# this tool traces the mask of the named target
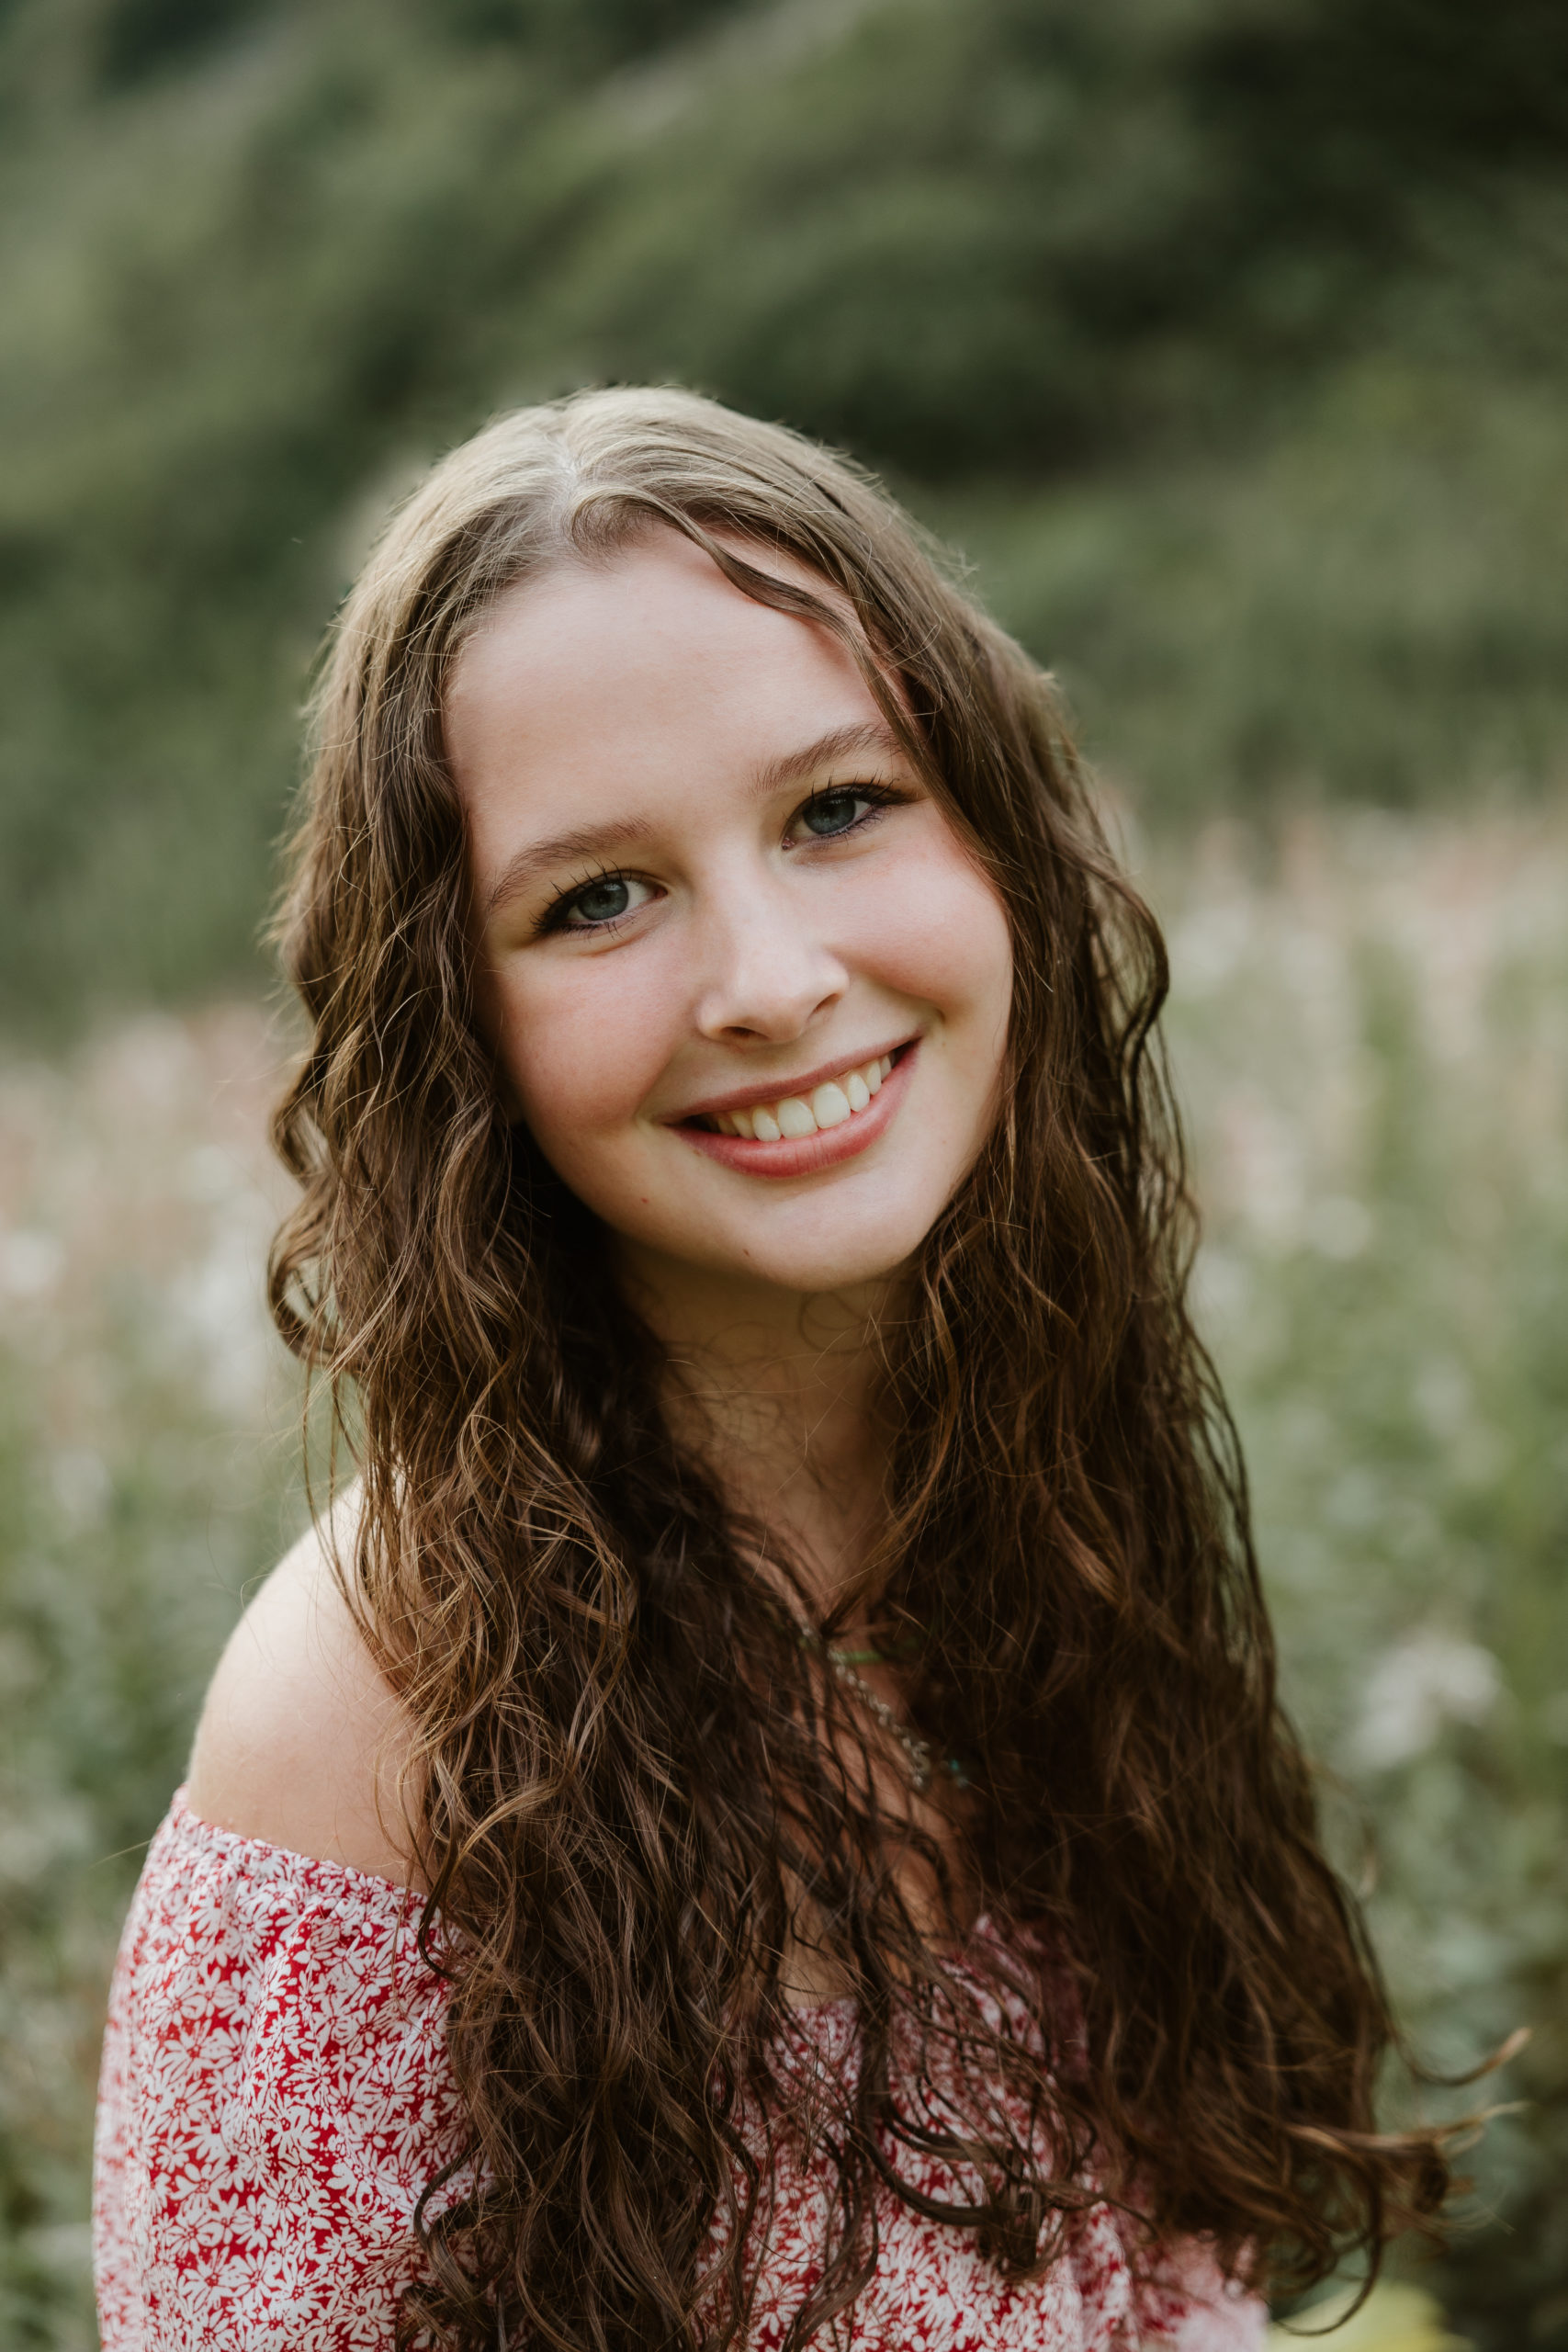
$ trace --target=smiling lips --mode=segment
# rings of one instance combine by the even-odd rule
[[[886,1055],[844,1071],[814,1088],[808,1095],[792,1095],[711,1114],[705,1123],[716,1132],[765,1143],[800,1139],[840,1125],[866,1110],[894,1067],[892,1055]]]
[[[672,1130],[704,1155],[745,1174],[778,1179],[814,1175],[858,1155],[886,1129],[906,1090],[917,1046],[917,1040],[845,1068],[795,1093],[690,1115]]]

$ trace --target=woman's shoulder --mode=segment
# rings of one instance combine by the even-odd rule
[[[385,1877],[294,1849],[312,1840],[313,1824],[282,1807],[288,1844],[218,1826],[194,1813],[180,1792],[154,1839],[125,1927],[110,1991],[95,2139],[94,2242],[100,2331],[106,2352],[171,2352],[176,2346],[307,2344],[327,2352],[393,2342],[400,2286],[421,2270],[414,2220],[431,2177],[463,2153],[468,2125],[445,2050],[446,1976],[425,1956],[418,1896]],[[214,1739],[210,1804],[222,1801],[226,1728]]]
[[[309,1529],[255,1592],[230,1639],[209,1687],[191,1757],[186,1791],[189,1813],[216,1830],[404,1885],[414,1881],[397,1781],[412,1736],[408,1717],[377,1665],[333,1569],[333,1549],[344,1556],[352,1548],[357,1491],[350,1488],[329,1520]]]

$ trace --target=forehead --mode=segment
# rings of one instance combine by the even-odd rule
[[[505,594],[463,649],[455,666],[446,706],[446,743],[461,792],[477,818],[498,793],[597,797],[605,787],[676,786],[701,774],[710,784],[795,745],[805,723],[813,734],[879,719],[877,704],[853,658],[828,629],[760,604],[732,586],[703,551],[674,532],[660,529],[604,562],[566,562]],[[802,568],[768,552],[765,568],[828,597],[831,593]]]

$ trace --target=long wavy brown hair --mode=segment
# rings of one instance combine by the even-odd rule
[[[1373,2086],[1393,2028],[1353,1905],[1319,1850],[1308,1770],[1281,1715],[1232,1424],[1185,1305],[1195,1225],[1155,1024],[1168,980],[1156,923],[1116,868],[1048,683],[864,473],[792,434],[673,390],[598,391],[503,418],[444,462],[392,522],[335,628],[316,707],[316,754],[278,937],[312,1035],[274,1131],[301,1193],[275,1246],[271,1297],[281,1331],[353,1424],[364,1492],[344,1582],[416,1733],[401,1786],[425,1886],[424,1950],[450,1977],[449,2045],[472,2141],[421,2205],[422,2281],[406,2295],[400,2343],[612,2348],[730,2344],[744,2333],[775,2152],[796,2132],[828,2153],[834,2179],[817,2285],[787,2339],[801,2346],[850,2303],[875,2268],[877,2197],[890,2188],[1026,2275],[1058,2258],[1096,2176],[1160,2240],[1198,2232],[1234,2274],[1292,2290],[1437,2211],[1449,2179],[1436,2133],[1377,2134]],[[443,748],[443,696],[459,649],[503,590],[560,564],[602,561],[660,526],[687,534],[745,594],[835,631],[1007,906],[1016,969],[1003,1109],[976,1168],[937,1222],[882,1337],[888,1522],[863,1602],[908,1661],[910,1722],[965,1770],[964,1867],[995,1920],[1016,1925],[1002,2001],[942,1965],[900,1894],[872,1773],[845,1765],[861,1725],[779,1596],[784,1575],[670,1424],[660,1348],[614,1286],[603,1234],[508,1115],[477,1009],[462,810]],[[858,2006],[860,2064],[832,2096],[779,2060],[791,1937],[825,1951]],[[952,2199],[919,2195],[897,2162],[905,2147],[951,2163]],[[903,2089],[908,2048],[962,2090],[937,2111]]]

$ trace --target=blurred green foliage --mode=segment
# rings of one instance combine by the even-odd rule
[[[147,1838],[180,1774],[204,1687],[245,1588],[281,1551],[299,1517],[294,1384],[265,1326],[262,1264],[279,1195],[266,1165],[264,1114],[278,1057],[259,1013],[248,1007],[183,1024],[153,1019],[124,1025],[61,1065],[6,1056],[0,1067],[0,2346],[84,2352],[95,2343],[87,2268],[87,2161],[107,1973]]]
[[[1436,2112],[1505,2105],[1470,2160],[1478,2180],[1452,2253],[1438,2266],[1401,2258],[1474,2352],[1568,2352],[1568,823],[1560,810],[1530,819],[1297,818],[1281,836],[1223,823],[1144,856],[1142,881],[1169,929],[1175,985],[1169,1028],[1208,1216],[1198,1303],[1242,1428],[1289,1702],[1320,1766],[1330,1835],[1350,1879],[1371,1879],[1377,1942],[1416,2051],[1441,2071],[1463,2072],[1524,2025],[1533,2039],[1499,2078],[1427,2096]],[[202,1683],[247,1581],[265,1572],[299,1516],[291,1383],[265,1325],[260,1267],[280,1181],[268,1170],[264,1122],[280,1051],[257,1009],[138,1020],[54,1063],[0,1058],[0,2343],[83,2352],[92,2344],[83,2214],[101,2002],[114,1940],[145,1841],[181,1774]],[[1413,2352],[1443,2340],[1416,2295],[1386,2297],[1356,2327],[1364,2352]]]
[[[1174,1035],[1210,1212],[1204,1307],[1247,1442],[1292,1701],[1325,1765],[1348,1866],[1376,1846],[1380,1944],[1420,2047],[1455,2068],[1529,2022],[1535,2037],[1492,2096],[1522,2100],[1479,2151],[1475,2231],[1423,2282],[1480,2352],[1568,2347],[1568,854],[1560,816],[1516,813],[1568,768],[1568,11],[1545,0],[0,0],[0,2341],[62,2352],[91,2344],[81,2203],[103,1975],[143,1840],[179,1773],[201,1682],[246,1580],[275,1557],[293,1510],[288,1402],[259,1324],[266,1045],[253,1013],[124,1024],[121,1012],[253,984],[311,652],[389,499],[496,408],[597,380],[677,379],[852,447],[974,560],[982,594],[1063,678],[1096,756],[1138,812],[1175,947]],[[18,1058],[28,1034],[95,1036],[62,1061]],[[1448,815],[1291,817],[1341,798]]]
[[[1431,2068],[1462,2074],[1523,2026],[1532,2038],[1507,2071],[1429,2102],[1453,2115],[1506,2106],[1461,2168],[1477,2177],[1459,2238],[1433,2280],[1459,2332],[1489,2352],[1568,2346],[1568,839],[1562,822],[1475,822],[1434,831],[1362,816],[1294,821],[1274,860],[1247,840],[1210,835],[1204,858],[1156,862],[1151,886],[1172,919],[1172,1046],[1193,1122],[1208,1227],[1198,1296],[1242,1434],[1256,1499],[1258,1546],[1285,1665],[1286,1699],[1323,1770],[1325,1813],[1346,1876],[1370,1886],[1373,1937],[1415,2050]]]
[[[592,379],[677,378],[852,446],[979,560],[982,587],[1075,694],[1095,749],[1158,812],[1349,790],[1399,802],[1552,775],[1568,742],[1560,521],[1568,479],[1568,16],[1545,0],[8,0],[0,47],[0,1019],[46,1023],[150,994],[175,999],[248,970],[295,761],[296,711],[312,647],[388,495],[494,408]]]

